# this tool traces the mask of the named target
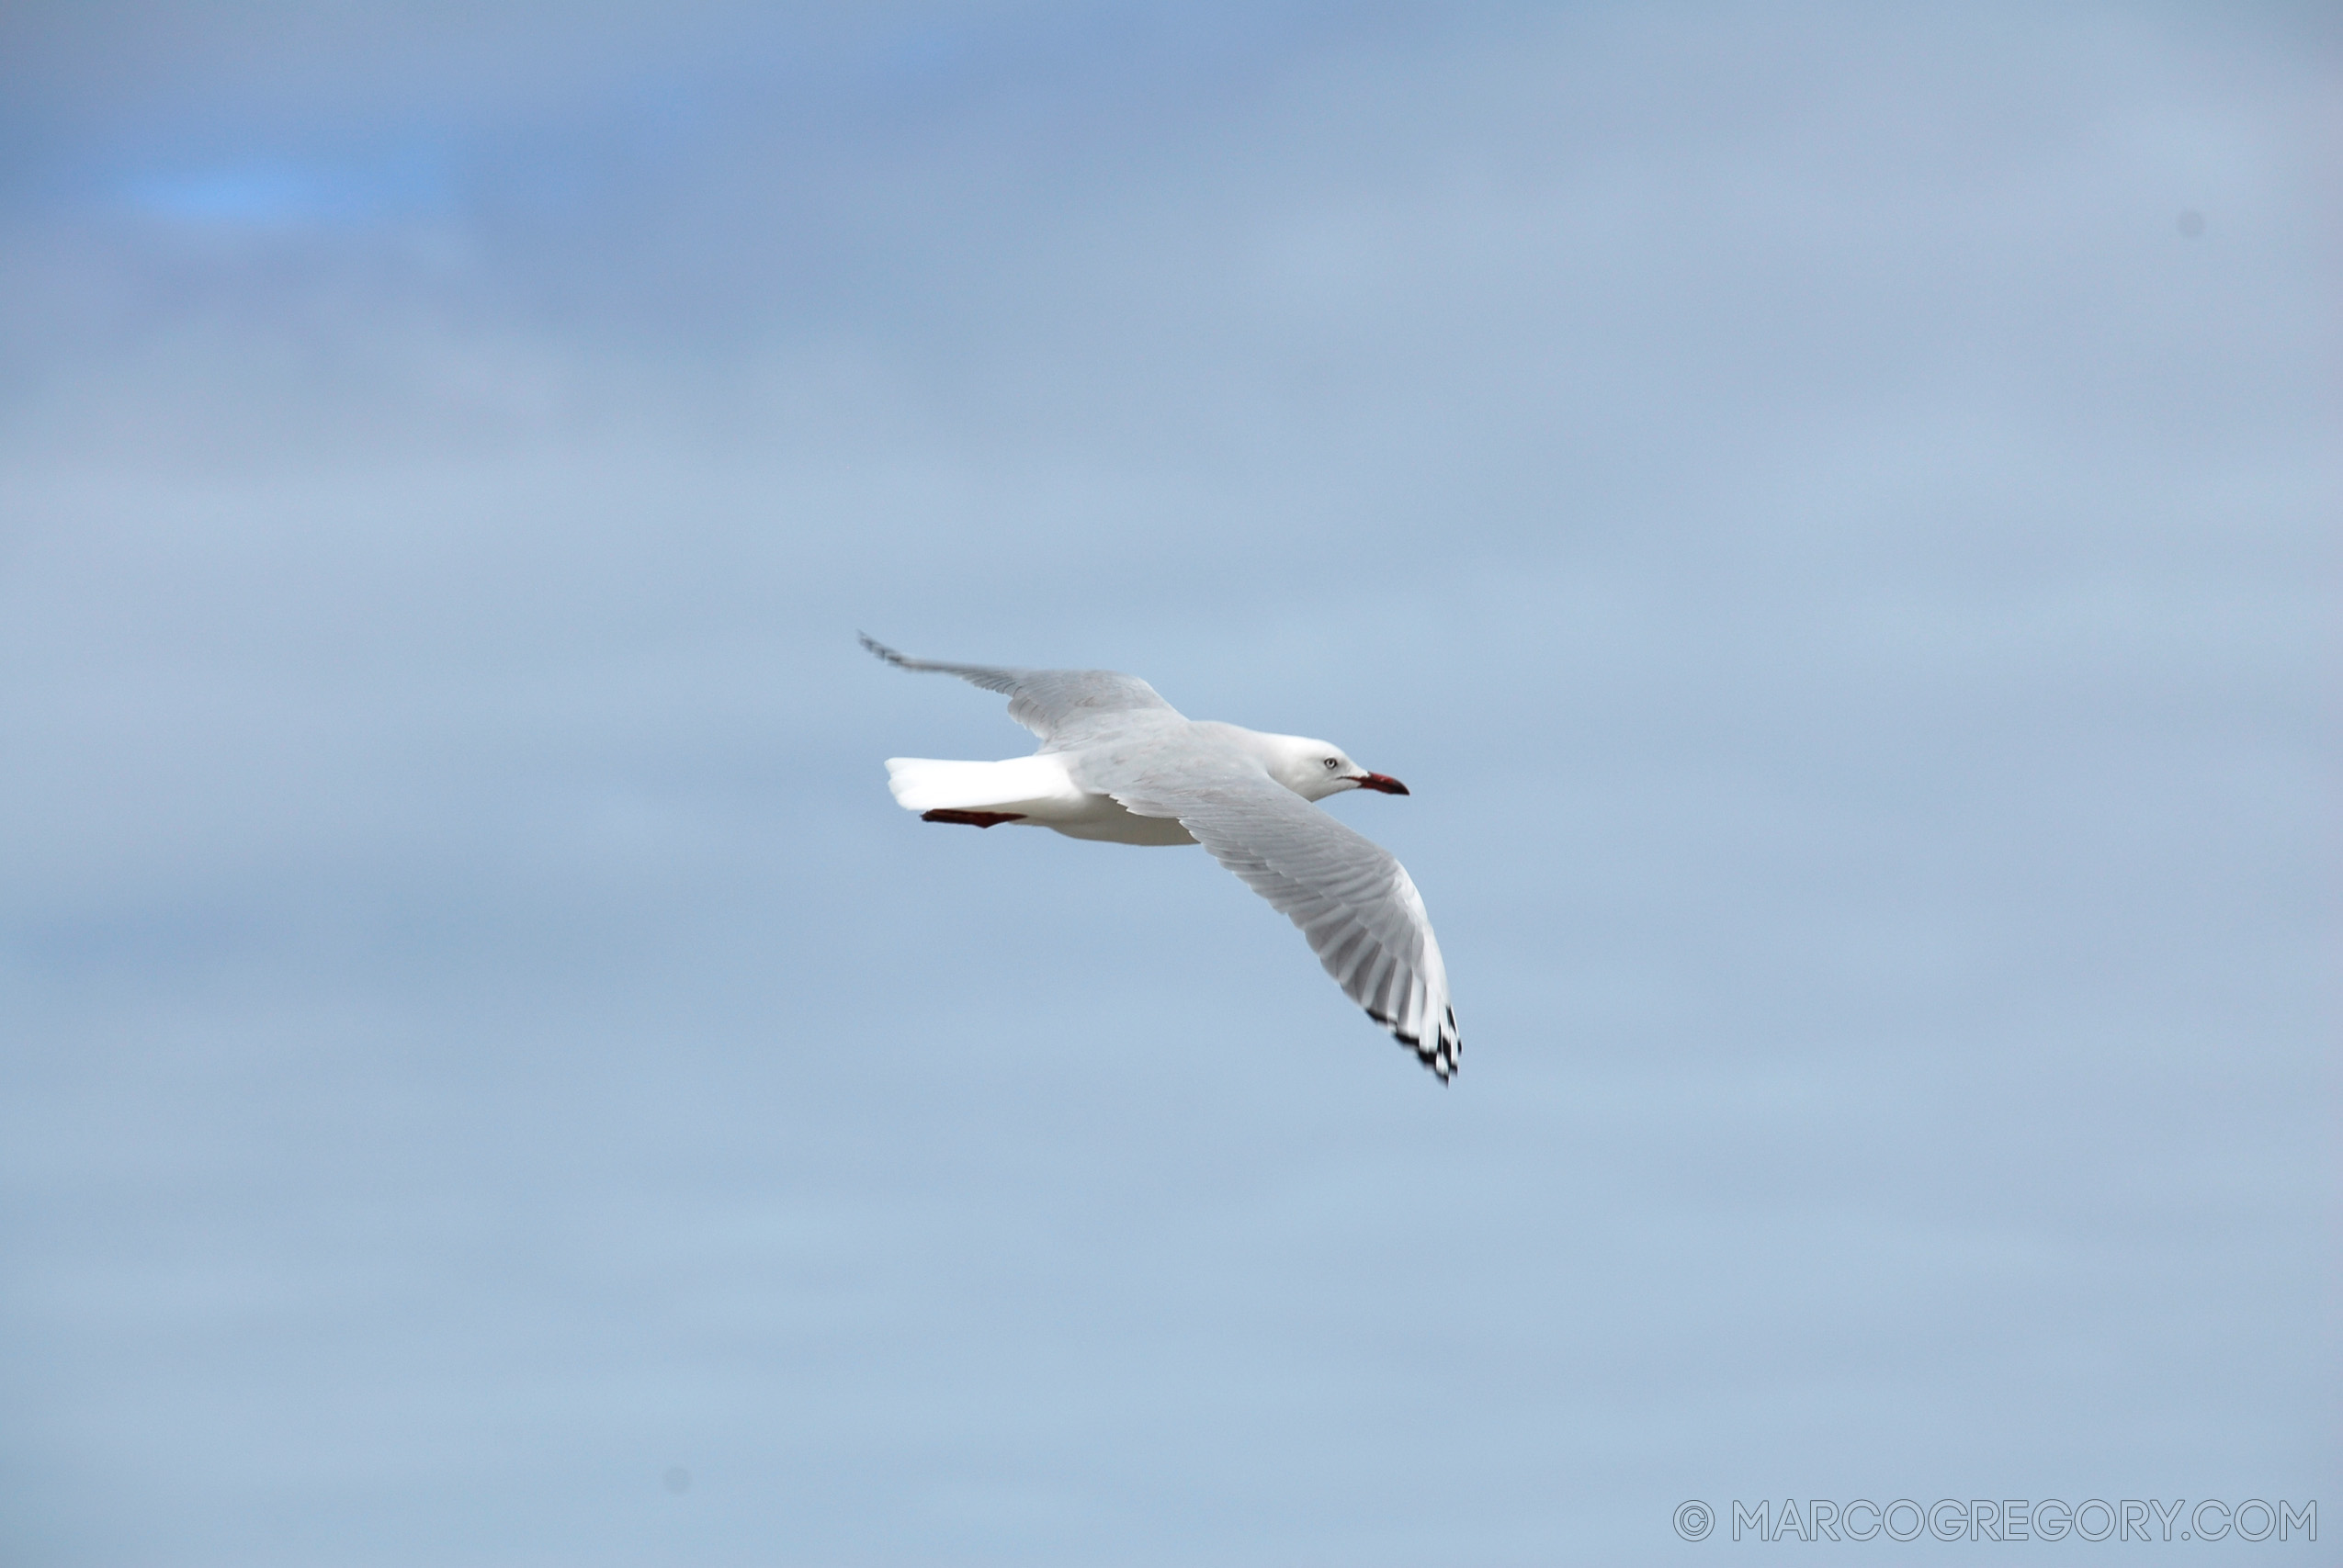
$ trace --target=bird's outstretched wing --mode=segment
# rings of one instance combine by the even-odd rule
[[[1009,695],[1009,716],[1041,738],[1044,753],[1086,746],[1143,716],[1178,720],[1182,716],[1142,679],[1112,671],[1009,668],[927,661],[908,657],[862,633],[861,643],[875,655],[902,670],[955,674],[982,688]]]
[[[1443,960],[1423,902],[1407,872],[1391,854],[1247,762],[1235,760],[1157,771],[1141,764],[1134,780],[1108,790],[1125,807],[1141,815],[1174,818],[1219,861],[1295,922],[1343,992],[1416,1054],[1444,1083],[1457,1069],[1461,1045]]]

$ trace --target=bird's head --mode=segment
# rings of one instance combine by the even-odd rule
[[[1281,736],[1270,738],[1276,743],[1267,763],[1273,777],[1307,800],[1319,800],[1345,790],[1368,789],[1393,795],[1408,795],[1408,789],[1398,780],[1361,768],[1341,749],[1324,741],[1303,737]]]

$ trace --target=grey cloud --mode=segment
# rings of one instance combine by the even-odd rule
[[[2322,121],[2338,57],[2306,12],[1259,10],[637,11],[45,10],[17,15],[0,280],[0,701],[14,761],[0,787],[0,1194],[12,1240],[0,1311],[0,1527],[29,1562],[563,1561],[1668,1559],[1683,1496],[2315,1494],[2335,1373],[2322,1314],[2324,957],[2331,949],[2333,314]],[[1290,931],[1197,858],[922,829],[884,797],[879,758],[1019,749],[990,698],[886,671],[853,645],[859,626],[923,655],[1132,668],[1190,712],[1329,734],[1417,795],[1337,807],[1409,863],[1450,950],[1471,1050],[1443,1097],[1329,993]],[[396,170],[411,152],[430,179],[375,207],[137,210],[126,180]]]

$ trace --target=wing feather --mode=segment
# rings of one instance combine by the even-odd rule
[[[1106,671],[1040,670],[940,662],[911,659],[864,634],[860,641],[873,654],[902,670],[954,674],[981,688],[1008,694],[1010,716],[1042,739],[1042,753],[1086,747],[1138,723],[1183,717],[1145,682],[1136,677]]]
[[[1142,815],[1173,817],[1220,862],[1292,920],[1344,993],[1405,1043],[1444,1082],[1456,1071],[1461,1048],[1442,956],[1421,897],[1403,867],[1387,852],[1270,778],[1258,765],[1232,761],[1209,767],[1144,772],[1138,779],[1108,791],[1127,808]]]

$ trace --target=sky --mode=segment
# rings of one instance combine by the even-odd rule
[[[2339,1533],[2336,988],[2342,28],[2316,6],[1358,5],[18,4],[0,15],[0,1548],[28,1568],[613,1564],[1669,1564],[1814,1551],[1886,1562],[2141,1551],[2122,1543],[1732,1540],[1735,1504],[2317,1500]],[[885,793],[886,756],[1001,758],[1030,749],[992,694],[872,661],[858,629],[925,658],[1132,671],[1189,715],[1326,737],[1414,791],[1328,805],[1407,863],[1447,953],[1466,1051],[1445,1090],[1342,998],[1286,922],[1201,854],[922,825]],[[2229,1536],[2190,1560],[2314,1561],[2314,1544]]]

